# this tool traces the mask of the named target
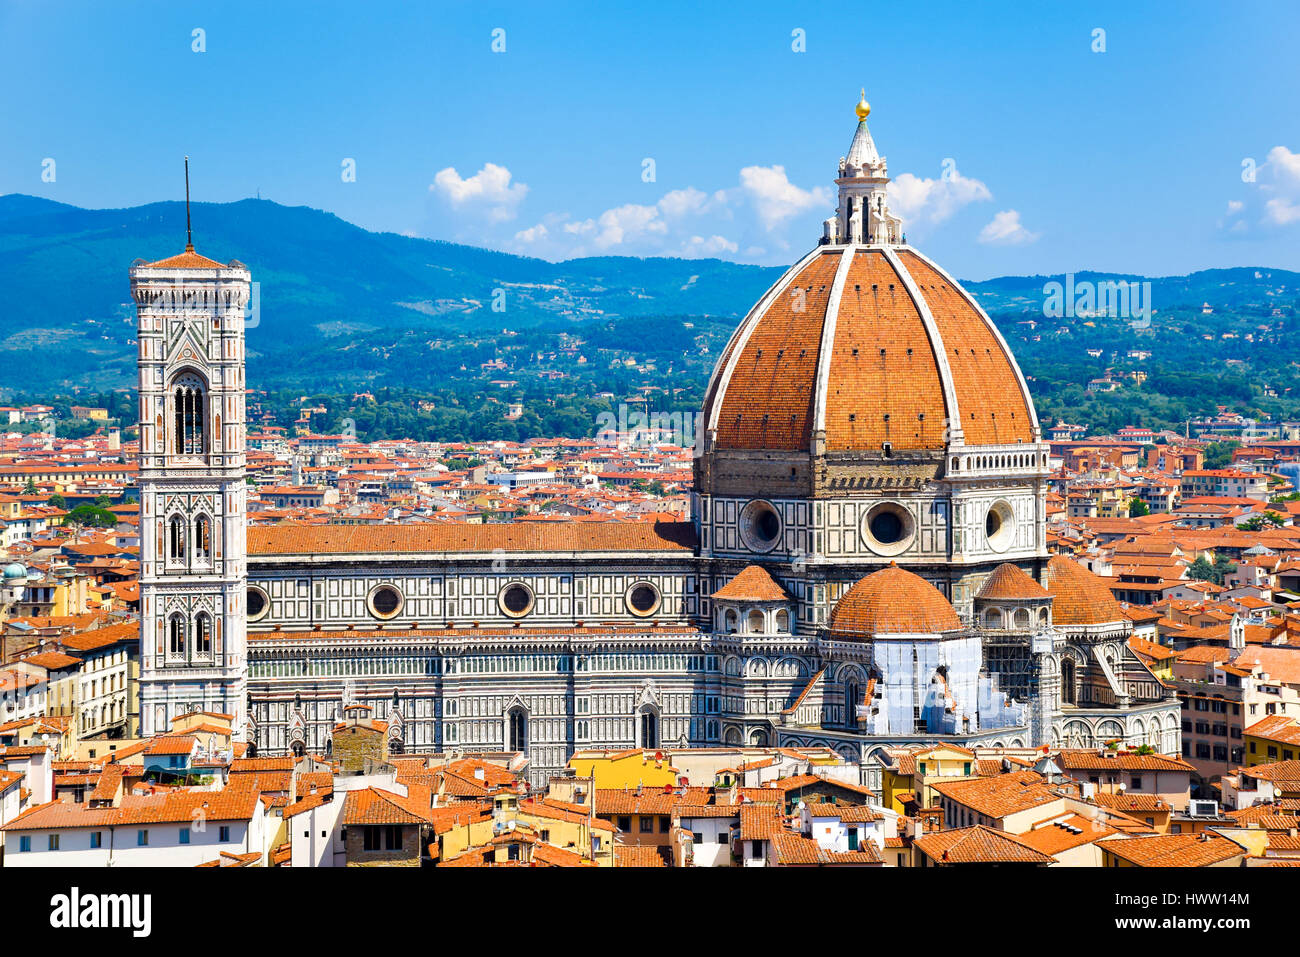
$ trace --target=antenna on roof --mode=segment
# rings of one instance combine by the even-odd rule
[[[192,237],[190,211],[190,195],[188,171],[188,155],[184,159],[185,170],[186,200],[187,236],[186,252],[194,252]]]

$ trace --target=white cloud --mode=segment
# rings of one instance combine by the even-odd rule
[[[1300,153],[1293,152],[1282,144],[1270,149],[1264,161],[1253,170],[1254,177],[1246,180],[1248,192],[1245,200],[1232,200],[1228,202],[1226,215],[1218,222],[1219,228],[1227,228],[1233,232],[1243,232],[1247,228],[1244,219],[1233,219],[1244,212],[1251,222],[1273,227],[1285,227],[1300,221]],[[1243,161],[1243,167],[1249,167],[1253,160]]]
[[[906,223],[922,223],[937,224],[947,219],[960,209],[974,202],[992,200],[992,193],[982,181],[963,176],[955,168],[936,179],[918,177],[910,173],[904,173],[892,180],[888,187],[890,209]]]
[[[1039,234],[1030,231],[1021,224],[1019,211],[1014,210],[1005,210],[996,213],[993,218],[980,232],[978,241],[985,244],[1004,245],[1021,245],[1033,242],[1039,238]]]
[[[472,176],[463,179],[453,166],[438,171],[428,191],[445,197],[453,209],[479,208],[486,209],[489,222],[500,222],[514,218],[517,208],[528,192],[528,187],[521,183],[511,183],[512,175],[507,168],[490,162]]]
[[[544,240],[549,236],[549,232],[545,224],[539,223],[531,227],[515,232],[515,239],[520,242],[530,244],[539,242]]]
[[[1300,204],[1280,198],[1274,198],[1267,201],[1265,205],[1265,219],[1276,225],[1287,225],[1300,220]]]
[[[780,226],[791,217],[820,206],[826,206],[832,202],[829,188],[815,187],[811,190],[804,190],[790,182],[783,166],[775,165],[770,167],[754,166],[745,167],[740,172],[741,189],[749,200],[761,224],[769,232]]]
[[[725,196],[721,192],[715,193],[712,197],[704,192],[693,187],[668,192],[656,204],[665,217],[678,218],[690,215],[703,215],[721,204],[725,204]]]
[[[684,243],[680,251],[682,255],[689,258],[694,257],[714,257],[724,253],[736,253],[739,249],[738,244],[720,235],[714,235],[706,238],[699,236],[693,236]]]
[[[668,231],[667,225],[660,216],[658,207],[635,204],[625,204],[605,211],[598,218],[565,223],[563,228],[566,233],[590,239],[595,248],[603,251],[646,235],[662,235]]]

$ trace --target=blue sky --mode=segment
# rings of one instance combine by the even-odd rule
[[[911,241],[962,278],[1084,269],[1162,275],[1231,264],[1300,268],[1300,73],[1294,58],[1300,3],[1141,3],[868,3],[855,16],[841,4],[184,3],[76,4],[2,1],[0,9],[0,193],[21,192],[90,207],[129,206],[182,196],[181,155],[190,154],[195,198],[221,202],[254,196],[325,209],[361,226],[558,258],[576,255],[703,255],[770,264],[791,262],[814,243],[832,206],[834,167],[851,140],[858,89],[867,87],[873,136],[899,188],[894,201]],[[55,182],[41,180],[44,160],[54,159]],[[496,28],[504,29],[505,52],[491,50]],[[1105,52],[1092,51],[1097,28],[1105,31]],[[341,176],[346,159],[355,160],[355,182]],[[204,52],[193,52],[195,28],[203,31]],[[802,30],[806,49],[795,53],[794,30]]]

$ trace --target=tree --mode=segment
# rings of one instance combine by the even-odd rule
[[[1276,512],[1269,510],[1261,514],[1252,516],[1244,522],[1237,524],[1237,529],[1256,532],[1262,530],[1265,526],[1282,527],[1285,523],[1285,518]]]
[[[28,495],[35,495],[40,493],[35,482],[34,478],[29,478],[23,488],[23,494]]]
[[[1139,498],[1134,497],[1130,500],[1128,512],[1129,517],[1138,517],[1150,515],[1150,507]]]
[[[1218,554],[1212,562],[1201,555],[1187,567],[1188,578],[1196,580],[1211,582],[1215,584],[1222,584],[1227,574],[1236,570],[1236,565],[1224,556]]]
[[[68,513],[66,520],[68,524],[81,527],[110,528],[115,526],[119,520],[112,512],[91,504],[81,504]]]
[[[46,504],[54,508],[62,510],[67,509],[66,501],[62,495],[56,493],[51,495]]]
[[[1221,469],[1229,465],[1232,459],[1233,451],[1240,447],[1241,443],[1236,440],[1225,440],[1208,443],[1204,451],[1204,468],[1209,469]]]

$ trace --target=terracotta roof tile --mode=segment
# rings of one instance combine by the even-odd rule
[[[1014,564],[1005,563],[998,566],[985,580],[976,595],[978,599],[1037,600],[1045,600],[1050,598],[1049,593],[1023,570]]]
[[[725,585],[711,596],[712,598],[735,601],[789,601],[791,596],[776,582],[765,568],[757,565],[749,565],[743,569]]]
[[[960,630],[963,626],[954,608],[935,586],[913,573],[892,564],[856,582],[839,600],[832,611],[830,629],[833,637],[859,639],[882,633],[914,634],[919,633],[938,633]]]
[[[1044,572],[1044,584],[1053,597],[1053,621],[1060,625],[1091,625],[1125,621],[1125,617],[1109,586],[1100,578],[1070,558],[1058,555],[1050,558]]]
[[[511,552],[692,551],[695,544],[694,524],[687,522],[563,522],[549,523],[515,523],[493,524],[443,523],[388,525],[253,526],[248,529],[248,550],[250,555],[307,555],[377,553],[414,554],[454,552],[490,554],[497,550]]]

